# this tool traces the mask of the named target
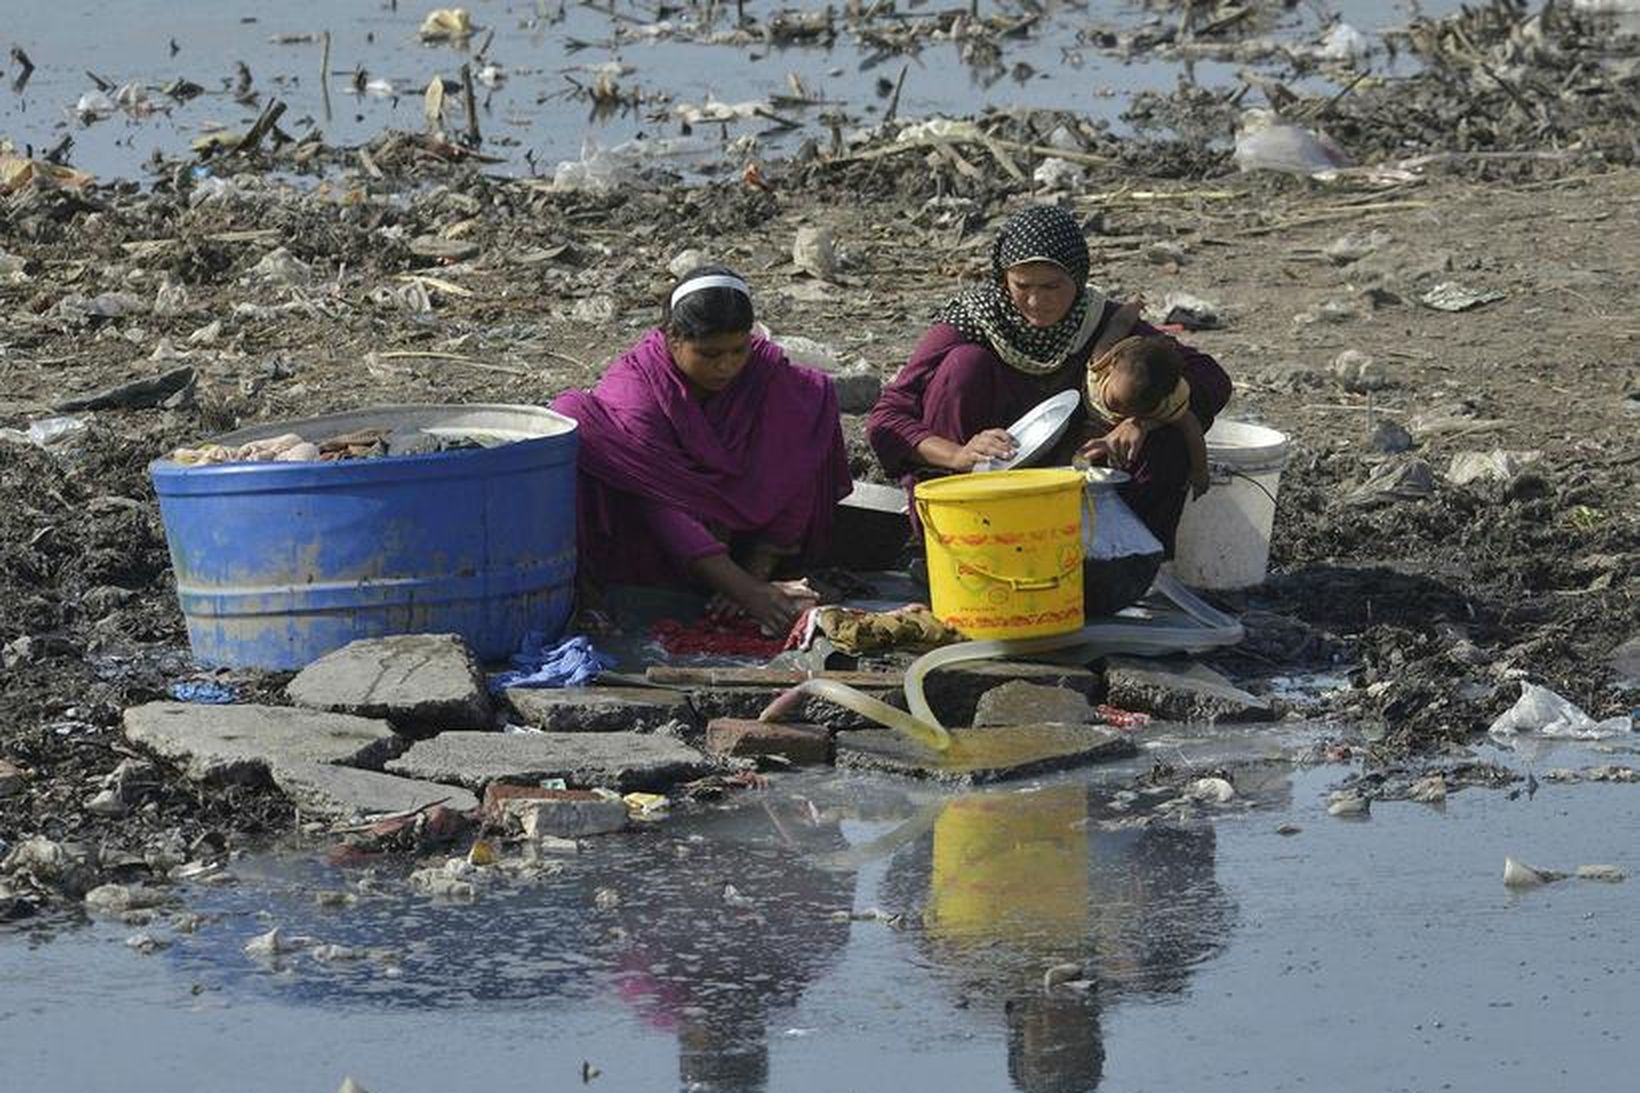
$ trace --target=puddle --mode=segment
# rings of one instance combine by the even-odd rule
[[[209,919],[194,935],[147,927],[171,947],[144,957],[124,945],[136,929],[104,922],[56,934],[12,933],[0,947],[0,1029],[15,1087],[141,1091],[220,1087],[248,1090],[334,1089],[348,1073],[370,1090],[567,1088],[583,1079],[602,1089],[823,1090],[904,1087],[962,1090],[1264,1090],[1324,1084],[1342,1090],[1599,1088],[1633,1058],[1640,948],[1633,935],[1634,884],[1571,880],[1516,894],[1500,883],[1505,855],[1557,870],[1610,862],[1635,875],[1640,792],[1626,784],[1543,785],[1533,796],[1465,788],[1440,807],[1379,801],[1364,822],[1328,817],[1325,795],[1350,769],[1266,764],[1240,770],[1238,800],[1206,819],[1137,822],[1105,785],[1120,772],[1101,769],[1004,790],[954,792],[868,775],[790,776],[770,791],[600,841],[533,881],[491,881],[475,904],[445,904],[410,894],[397,872],[360,893],[361,873],[333,871],[310,854],[241,860],[237,887],[192,891],[189,906]],[[265,965],[243,954],[244,944],[272,927],[375,955],[324,962],[307,948]],[[1612,750],[1559,746],[1558,764],[1611,763]],[[351,907],[318,908],[313,893],[347,888],[360,895]],[[1484,747],[1482,757],[1521,766],[1516,756]],[[66,1034],[96,1051],[61,1051]]]
[[[709,45],[634,37],[634,28],[653,19],[651,8],[618,2],[603,10],[585,4],[479,0],[467,5],[476,23],[495,32],[486,56],[506,74],[498,84],[476,87],[485,151],[505,158],[508,173],[550,174],[556,162],[577,157],[588,139],[610,146],[629,139],[677,137],[681,128],[672,108],[708,100],[733,103],[791,93],[793,76],[824,106],[779,108],[806,125],[784,137],[766,121],[697,127],[702,136],[759,134],[764,148],[791,151],[803,137],[824,133],[817,112],[840,109],[867,125],[880,118],[901,66],[909,66],[898,105],[899,117],[970,114],[1016,106],[1064,108],[1114,123],[1134,92],[1171,90],[1188,69],[1178,61],[1102,54],[1080,40],[1090,23],[1136,27],[1146,14],[1116,0],[1043,4],[1044,28],[1026,39],[1005,39],[999,65],[982,71],[963,62],[956,42],[929,42],[915,57],[882,56],[845,31],[830,48]],[[21,71],[15,62],[5,65],[0,124],[13,141],[41,153],[72,137],[68,161],[101,177],[136,177],[151,152],[186,157],[190,142],[214,128],[246,129],[270,96],[288,104],[281,126],[295,137],[317,128],[332,143],[359,144],[389,127],[413,131],[423,127],[423,92],[435,73],[454,80],[468,55],[454,46],[423,46],[415,33],[432,4],[369,3],[341,12],[323,0],[290,0],[275,7],[240,5],[189,6],[184,21],[173,2],[126,0],[117,5],[67,0],[36,7],[7,31],[37,67],[19,92],[10,87]],[[1313,38],[1320,11],[1337,14],[1365,32],[1406,23],[1413,6],[1384,0],[1350,0],[1298,8],[1285,14],[1276,35],[1293,41]],[[89,71],[117,86],[136,80],[148,85],[152,112],[137,118],[121,112],[87,126],[74,115],[81,96],[97,90]],[[643,107],[600,118],[573,92],[596,78],[589,70],[615,61],[632,67],[619,85],[644,97]],[[1196,62],[1187,74],[1203,86],[1234,86],[1238,63]],[[181,77],[205,90],[192,100],[178,102],[157,90]],[[261,100],[246,106],[232,97],[242,61]],[[332,35],[328,88],[320,87],[321,31]],[[1455,1],[1422,4],[1431,17],[1456,9]],[[361,68],[375,91],[354,93],[354,73]],[[986,3],[980,9],[1018,12],[1014,5]],[[909,16],[929,15],[932,8],[912,4]],[[1407,64],[1379,56],[1378,66]],[[452,127],[465,125],[457,108]]]

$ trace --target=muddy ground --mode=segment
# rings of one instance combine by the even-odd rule
[[[262,792],[206,790],[169,777],[138,815],[107,819],[82,807],[129,749],[118,732],[120,711],[193,676],[146,461],[236,425],[400,401],[544,403],[563,388],[586,384],[654,319],[671,261],[691,247],[746,272],[770,330],[826,344],[849,367],[891,377],[940,302],[984,271],[991,231],[1028,200],[1061,201],[1086,219],[1098,285],[1117,296],[1189,293],[1215,304],[1221,324],[1184,336],[1221,359],[1238,386],[1227,416],[1271,424],[1292,436],[1295,452],[1282,480],[1268,585],[1228,599],[1249,625],[1248,643],[1213,661],[1257,691],[1270,676],[1349,665],[1351,683],[1323,711],[1368,727],[1377,760],[1439,752],[1482,731],[1530,677],[1604,718],[1633,705],[1609,659],[1640,627],[1635,587],[1640,414],[1640,174],[1633,166],[1634,67],[1589,91],[1611,48],[1566,31],[1516,86],[1433,77],[1327,102],[1298,99],[1285,113],[1320,118],[1378,156],[1446,154],[1404,170],[1344,172],[1329,181],[1234,170],[1227,141],[1127,140],[1080,132],[1082,180],[1050,193],[1030,180],[1045,141],[1076,118],[1035,114],[980,119],[1006,146],[876,142],[836,149],[823,139],[790,161],[761,163],[755,186],[729,161],[715,182],[629,181],[611,192],[556,191],[547,181],[495,178],[451,145],[393,133],[358,151],[278,145],[202,163],[157,164],[153,178],[70,189],[24,186],[0,201],[0,418],[23,430],[67,397],[188,365],[198,380],[173,406],[80,412],[89,429],[52,446],[0,441],[0,755],[30,774],[0,805],[0,837],[86,838],[135,849],[159,830],[182,842],[288,827],[290,807]],[[1448,481],[1453,455],[1502,449],[1543,453],[1504,480]],[[838,261],[822,278],[793,264],[793,236],[807,226],[831,231]],[[1497,297],[1459,313],[1427,307],[1420,297],[1445,281]],[[1182,93],[1167,106],[1222,130],[1222,100]],[[1511,99],[1543,84],[1566,107],[1536,114]],[[238,677],[243,697],[274,700],[280,678]],[[848,421],[857,474],[875,474],[855,416]],[[1482,24],[1463,38],[1493,49],[1510,31]],[[1467,106],[1489,124],[1451,122]]]

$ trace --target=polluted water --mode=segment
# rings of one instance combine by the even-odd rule
[[[506,174],[553,174],[554,166],[637,140],[677,153],[685,169],[711,165],[726,144],[790,155],[804,141],[894,118],[966,117],[994,109],[1034,107],[1076,110],[1091,121],[1113,124],[1137,91],[1170,91],[1183,74],[1206,85],[1233,81],[1239,66],[1234,57],[1166,54],[1147,45],[1167,41],[1175,15],[1140,20],[1134,48],[1115,50],[1118,35],[1134,33],[1135,13],[1118,2],[979,3],[938,10],[860,5],[857,20],[838,7],[700,3],[655,8],[622,0],[601,4],[514,0],[453,9],[393,2],[342,4],[297,0],[268,7],[190,6],[131,0],[113,6],[70,0],[36,7],[6,30],[17,51],[1,73],[10,93],[0,95],[0,132],[17,146],[104,178],[139,178],[154,156],[183,159],[218,135],[240,137],[274,102],[284,107],[275,124],[294,139],[315,134],[330,145],[356,146],[388,130],[420,131],[430,121],[477,142]],[[1286,45],[1325,49],[1324,22],[1316,12],[1301,6],[1276,17],[1256,58],[1284,61]],[[1351,0],[1328,6],[1328,15],[1368,28],[1403,16],[1386,0]],[[1458,7],[1442,0],[1421,7],[1431,17]],[[467,20],[430,17],[463,10]]]
[[[1531,795],[1463,785],[1436,804],[1391,797],[1352,823],[1328,815],[1328,793],[1357,776],[1349,766],[1309,763],[1315,730],[1287,732],[1283,760],[1198,733],[1095,768],[994,787],[945,787],[866,773],[777,777],[766,790],[679,810],[664,822],[454,867],[467,881],[438,895],[408,882],[409,863],[338,869],[313,845],[234,861],[235,884],[186,885],[171,903],[97,916],[89,927],[12,934],[0,948],[1,1020],[16,1088],[172,1090],[178,1058],[196,1083],[247,1090],[334,1089],[346,1077],[375,1092],[453,1087],[517,1090],[595,1081],[605,1089],[824,1090],[912,1086],[958,1090],[1205,1088],[1250,1091],[1319,1080],[1336,1089],[1420,1088],[1431,1075],[1453,1075],[1482,1088],[1599,1087],[1624,1061],[1640,1003],[1624,986],[1640,968],[1632,931],[1632,844],[1640,803],[1630,784],[1544,785]],[[1527,770],[1515,754],[1487,746],[1477,758],[1518,788]],[[1559,743],[1553,759],[1569,769],[1614,758],[1586,743]],[[97,1054],[56,1051],[63,1028],[103,1046]],[[1164,760],[1181,777],[1134,790]],[[1540,864],[1530,885],[1516,856]]]

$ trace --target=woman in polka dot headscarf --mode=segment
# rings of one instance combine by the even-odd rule
[[[1083,391],[1090,363],[1126,336],[1158,336],[1158,330],[1137,319],[1137,305],[1116,305],[1088,285],[1089,251],[1080,225],[1072,214],[1055,206],[1032,206],[1012,215],[1003,225],[992,246],[991,280],[948,301],[870,415],[866,433],[884,468],[910,486],[920,478],[972,470],[983,461],[1009,458],[1018,447],[1005,427],[1041,401],[1063,391]],[[1138,415],[1119,422],[1100,420],[1080,406],[1063,443],[1041,463],[1065,463],[1078,445],[1103,432],[1102,452],[1133,475],[1122,491],[1128,503],[1170,552],[1192,471],[1187,439],[1178,429]],[[1189,385],[1189,408],[1204,431],[1230,398],[1230,379],[1211,357],[1181,344],[1182,372]]]

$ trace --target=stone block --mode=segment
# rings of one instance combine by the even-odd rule
[[[408,777],[453,783],[479,790],[491,782],[534,783],[560,777],[572,788],[602,787],[626,790],[662,788],[706,774],[715,767],[703,754],[671,737],[634,733],[502,733],[455,732],[417,742],[401,756],[387,764],[388,771]]]
[[[844,732],[836,738],[836,762],[839,767],[883,772],[955,784],[985,784],[1057,771],[1130,756],[1137,751],[1134,742],[1116,730],[1088,725],[1047,724],[1043,725],[950,730],[951,744],[947,752],[937,753],[895,732]]]
[[[491,708],[483,673],[464,641],[454,634],[410,634],[354,641],[316,660],[296,675],[286,688],[286,695],[296,704],[316,709],[387,719],[402,731],[419,735],[451,730],[491,728]]]
[[[968,726],[974,724],[977,706],[982,695],[1010,681],[1020,681],[1043,687],[1059,688],[1076,692],[1091,701],[1096,699],[1100,688],[1099,676],[1083,667],[1012,661],[979,661],[959,664],[930,673],[924,680],[925,699],[944,725]],[[904,704],[897,694],[891,701],[896,706]]]
[[[562,688],[509,688],[504,697],[519,723],[552,732],[650,732],[673,721],[693,722],[694,714],[687,696],[681,691],[662,688],[612,686]]]
[[[478,808],[478,801],[471,791],[461,787],[404,778],[379,772],[321,763],[294,761],[275,765],[271,772],[274,784],[304,812],[331,820],[351,820],[416,811],[439,803],[456,812],[468,812]]]
[[[706,730],[705,749],[708,753],[736,757],[777,756],[795,765],[825,765],[831,761],[831,731],[823,727],[809,724],[775,723],[733,718],[718,718],[709,723]]]
[[[1015,679],[987,691],[978,699],[972,721],[974,727],[1042,724],[1046,723],[1089,724],[1099,720],[1098,714],[1083,692],[1061,687],[1047,686]]]
[[[1147,712],[1158,718],[1179,722],[1206,721],[1269,721],[1275,712],[1270,702],[1237,687],[1224,676],[1200,663],[1110,656],[1105,665],[1106,702],[1122,709]]]
[[[285,707],[253,705],[201,705],[171,702],[155,702],[125,710],[123,717],[126,738],[179,765],[188,777],[203,782],[268,784],[273,767],[305,762],[376,768],[401,751],[407,742],[382,721],[348,715]]]
[[[620,831],[627,827],[628,815],[625,803],[587,790],[540,789],[529,797],[510,797],[501,802],[503,822],[510,828],[516,825],[529,837],[577,838]]]

